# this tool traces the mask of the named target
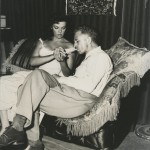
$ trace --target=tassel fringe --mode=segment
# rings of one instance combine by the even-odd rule
[[[133,72],[130,72],[130,75],[128,72],[124,73],[124,75],[125,75],[127,79],[123,82],[121,90],[121,97],[126,97],[131,89],[131,88],[135,86],[139,86],[140,84],[140,76],[139,76]]]
[[[68,135],[70,133],[75,136],[87,136],[94,133],[100,129],[107,121],[113,121],[117,119],[117,116],[119,112],[120,106],[120,98],[125,97],[127,96],[130,90],[133,86],[139,86],[140,84],[140,78],[136,73],[132,72],[126,72],[122,74],[121,75],[121,76],[116,75],[116,81],[118,81],[118,84],[116,92],[110,102],[109,98],[106,96],[104,98],[102,101],[103,102],[98,102],[90,111],[83,115],[76,118],[68,119],[66,119],[58,118],[57,123],[61,124],[59,125],[65,124],[67,127],[67,131]],[[120,78],[120,82],[119,80]]]

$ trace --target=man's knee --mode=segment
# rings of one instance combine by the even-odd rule
[[[42,76],[42,75],[44,71],[39,69],[34,69],[36,70],[32,71],[31,75],[32,73],[32,77],[37,77]]]
[[[43,80],[48,82],[50,74],[45,71],[40,69],[37,69],[33,71],[32,74],[32,78],[37,80],[40,81],[41,81],[42,78]]]
[[[32,74],[42,74],[40,73],[44,70],[36,69],[32,71]]]

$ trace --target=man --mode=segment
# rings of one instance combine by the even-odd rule
[[[84,113],[90,109],[95,103],[98,96],[99,96],[107,82],[107,81],[112,70],[112,64],[110,59],[108,55],[98,46],[97,42],[97,33],[92,29],[83,25],[82,27],[78,27],[75,31],[74,42],[74,46],[78,51],[81,54],[85,53],[85,58],[81,64],[76,70],[75,74],[73,76],[65,77],[60,77],[54,74],[53,76],[42,70],[38,69],[34,71],[28,76],[23,84],[18,91],[18,102],[16,116],[14,117],[13,124],[1,135],[0,140],[0,147],[1,147],[16,143],[23,143],[26,137],[24,130],[24,128],[29,126],[33,120],[33,116],[37,111],[40,106],[40,110],[47,114],[64,118],[70,118],[78,116]],[[36,150],[44,150],[41,142],[33,141],[37,144],[34,145]],[[30,150],[33,150],[34,148],[30,148]]]

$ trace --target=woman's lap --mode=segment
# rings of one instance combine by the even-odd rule
[[[2,76],[0,79],[0,110],[7,110],[11,108],[12,106],[16,105],[17,101],[17,92],[18,88],[24,81],[24,80],[26,77],[30,72],[25,71],[21,71],[16,73],[15,74],[6,76]]]

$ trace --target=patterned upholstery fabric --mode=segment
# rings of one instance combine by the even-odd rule
[[[29,62],[33,52],[36,46],[38,40],[23,39],[19,41],[18,44],[15,45],[12,50],[11,49],[10,55],[7,59],[3,65],[8,69],[6,70],[10,70],[10,72],[14,73],[18,71],[29,70],[35,69],[29,65]]]
[[[29,61],[35,48],[36,48],[37,42],[37,40],[30,40],[26,39],[21,45],[12,58],[11,61],[12,64],[26,69],[34,69],[29,65]]]
[[[114,69],[109,79],[108,83],[101,94],[98,101],[94,106],[93,108],[83,115],[80,116],[75,118],[69,119],[65,119],[59,118],[58,121],[67,125],[67,132],[77,136],[86,136],[94,133],[108,121],[111,121],[116,120],[117,115],[119,111],[120,105],[120,99],[123,97],[127,96],[127,95],[132,87],[140,84],[140,78],[142,78],[145,73],[150,69],[150,52],[145,48],[140,48],[133,45],[124,39],[120,37],[115,45],[110,48],[110,49],[106,51],[112,59],[112,61],[114,65]]]
[[[33,66],[32,68],[29,64],[30,59],[35,48],[37,44],[38,40],[30,39],[23,39],[19,41],[12,49],[10,53],[10,55],[7,59],[3,65],[3,66],[7,68],[8,71],[9,69],[11,73],[14,73],[18,71],[31,70],[35,68]],[[75,54],[76,58],[75,59],[74,69],[75,71],[76,67],[78,67],[84,58],[85,57],[84,53],[83,55],[79,55],[76,51]]]
[[[97,103],[95,104],[93,108],[84,114],[75,118],[68,119],[58,118],[58,122],[61,124],[65,124],[67,127],[67,133],[70,134],[70,133],[75,136],[87,136],[94,133],[100,129],[107,121],[113,121],[117,119],[117,114],[119,113],[120,103],[120,98],[127,96],[127,95],[132,87],[134,86],[138,86],[140,83],[140,77],[134,72],[125,72],[127,73],[120,74],[112,77],[111,79],[106,86],[98,99]]]
[[[118,74],[129,71],[135,71],[140,77],[144,77],[143,76],[148,69],[150,69],[150,51],[149,51],[145,48],[140,48],[135,46],[124,39],[120,37],[115,45],[110,48],[110,49],[106,51],[112,59],[114,65],[114,69],[113,73],[116,74]]]

